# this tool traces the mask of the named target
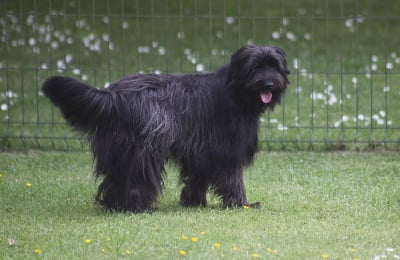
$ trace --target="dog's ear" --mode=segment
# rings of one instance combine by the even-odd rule
[[[273,48],[275,51],[276,52],[282,56],[286,59],[287,56],[286,53],[282,48],[274,46]]]
[[[231,64],[235,66],[245,65],[243,64],[248,62],[247,61],[247,60],[251,54],[254,54],[254,48],[251,47],[253,46],[247,45],[246,45],[237,50],[231,57]]]
[[[236,52],[232,54],[230,63],[230,67],[232,78],[239,82],[243,82],[247,80],[248,75],[250,75],[252,69],[254,68],[255,62],[254,58],[255,50],[254,46],[250,45],[246,45],[237,50]]]
[[[263,60],[266,52],[267,54],[266,48],[270,48],[268,46],[256,45],[245,45],[236,51],[231,57],[231,61],[230,65],[234,76],[237,74],[244,77],[248,77],[256,67],[260,65]]]
[[[282,63],[284,66],[284,70],[285,74],[290,74],[290,70],[287,68],[287,64],[286,57],[287,57],[286,53],[282,48],[278,47],[273,47],[273,48],[277,54],[278,53],[282,58]]]

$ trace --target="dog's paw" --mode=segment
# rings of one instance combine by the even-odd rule
[[[243,206],[245,208],[261,208],[261,202],[256,202],[252,203],[248,203]]]

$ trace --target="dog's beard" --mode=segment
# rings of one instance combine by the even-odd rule
[[[285,83],[283,78],[278,71],[274,71],[274,73],[270,73],[258,72],[253,75],[253,80],[250,80],[246,88],[255,94],[254,95],[258,100],[260,104],[266,108],[274,103],[279,100],[280,92],[283,92],[285,87]]]

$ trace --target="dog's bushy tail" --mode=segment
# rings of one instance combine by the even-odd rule
[[[105,90],[100,90],[96,88],[72,78],[59,76],[55,76],[46,80],[42,87],[43,92],[60,110],[67,122],[73,127],[84,132],[90,132],[95,130],[99,122],[113,117],[113,104],[111,94]]]

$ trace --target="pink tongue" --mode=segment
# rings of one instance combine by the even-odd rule
[[[271,101],[272,97],[272,93],[270,91],[266,91],[264,92],[260,92],[260,96],[263,103],[267,104]]]

